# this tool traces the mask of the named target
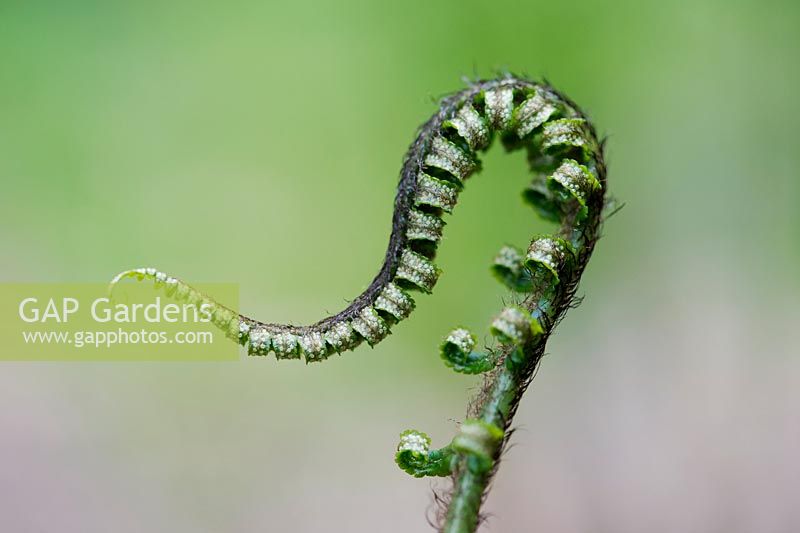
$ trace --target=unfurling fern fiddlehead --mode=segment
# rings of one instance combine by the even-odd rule
[[[440,355],[446,365],[461,373],[486,375],[482,392],[471,405],[467,419],[449,445],[431,451],[429,436],[417,431],[404,431],[395,457],[399,467],[415,476],[453,476],[454,485],[441,530],[449,532],[472,532],[477,528],[481,502],[509,433],[511,420],[544,350],[546,339],[572,302],[580,278],[598,237],[605,197],[606,173],[602,147],[590,122],[573,102],[546,84],[509,76],[475,83],[464,90],[443,99],[437,113],[421,127],[404,160],[395,200],[391,237],[382,267],[367,289],[339,313],[308,326],[264,323],[236,313],[199,293],[180,280],[150,268],[127,271],[117,276],[152,280],[179,298],[209,304],[214,322],[254,355],[275,354],[277,358],[304,358],[307,362],[324,360],[331,354],[353,349],[363,341],[373,346],[389,335],[390,327],[408,316],[415,306],[409,289],[430,293],[440,273],[433,261],[444,223],[441,216],[451,212],[466,179],[479,168],[478,153],[488,148],[496,135],[508,150],[525,148],[534,178],[522,195],[542,217],[561,224],[555,235],[535,236],[525,252],[508,246],[501,249],[492,266],[493,273],[506,286],[520,295],[518,305],[503,309],[489,327],[500,347],[486,353],[475,351],[476,337],[466,329],[455,329],[444,339]]]

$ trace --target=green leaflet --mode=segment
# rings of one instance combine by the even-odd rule
[[[474,335],[464,328],[459,328],[452,331],[443,342],[440,348],[440,355],[445,364],[457,372],[467,374],[477,374],[489,371],[496,365],[496,359],[493,355],[476,352],[474,351],[477,341]]]
[[[396,279],[410,284],[425,293],[430,293],[438,278],[440,272],[432,262],[422,255],[411,250],[407,249],[403,251],[396,273]]]
[[[429,241],[433,243],[438,243],[442,236],[442,231],[445,224],[438,216],[431,214],[425,213],[416,209],[410,209],[408,219],[408,226],[406,236],[409,240]]]
[[[431,143],[431,151],[424,160],[424,164],[429,167],[437,168],[448,173],[453,177],[456,184],[460,184],[468,178],[477,165],[473,158],[456,145],[442,136],[436,136]]]
[[[491,139],[491,131],[487,125],[485,119],[476,111],[472,105],[466,103],[458,112],[454,118],[444,122],[444,128],[452,127],[460,137],[464,139],[471,150],[475,151],[487,147]]]
[[[435,476],[442,477],[450,475],[456,466],[457,453],[467,457],[469,468],[479,472],[486,472],[492,468],[495,456],[504,438],[503,430],[492,424],[476,419],[470,419],[463,422],[458,433],[453,439],[450,445],[434,450],[430,450],[431,439],[427,434],[414,430],[406,430],[401,434],[394,460],[402,470],[415,477]]]
[[[494,259],[491,270],[496,279],[513,291],[522,292],[529,292],[532,288],[530,272],[524,264],[522,252],[517,248],[509,245],[502,247]]]
[[[561,276],[574,265],[575,257],[570,244],[564,240],[556,237],[542,236],[534,239],[531,243],[525,258],[525,267],[536,276],[551,276],[554,284],[558,284]]]
[[[545,152],[550,151],[556,148],[571,147],[590,147],[591,143],[590,136],[586,128],[586,120],[581,118],[565,118],[552,121],[544,124],[542,136],[542,148]]]
[[[560,202],[564,203],[573,200],[579,205],[579,218],[584,218],[587,213],[587,201],[595,190],[600,188],[600,184],[591,171],[585,166],[572,159],[564,159],[561,164],[548,179],[548,185]]]
[[[413,430],[407,430],[400,434],[400,439],[395,456],[395,461],[402,470],[415,477],[435,476],[442,477],[450,475],[452,471],[452,464],[456,452],[449,446],[435,450],[429,450],[431,439],[424,433]]]
[[[543,332],[541,325],[531,315],[527,310],[519,307],[506,307],[492,322],[490,330],[502,343],[519,345],[527,341],[533,336]]]
[[[513,122],[517,136],[522,139],[545,123],[550,118],[558,112],[558,101],[545,91],[537,89],[527,99],[514,110],[513,115]]]
[[[553,222],[559,222],[565,210],[562,202],[555,198],[552,190],[548,185],[547,178],[543,175],[537,175],[523,192],[523,199],[532,206],[539,216],[544,219]]]
[[[420,172],[417,181],[417,190],[415,198],[415,205],[439,208],[448,213],[452,211],[456,204],[458,196],[458,190],[457,186],[449,182],[435,178],[424,173]]]
[[[414,300],[404,291],[400,287],[393,283],[389,283],[382,291],[376,300],[374,307],[376,310],[383,311],[393,317],[398,321],[407,317],[415,307]]]

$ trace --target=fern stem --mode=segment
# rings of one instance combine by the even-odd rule
[[[460,460],[454,474],[452,494],[442,531],[449,533],[471,533],[477,529],[480,508],[493,472],[482,472],[469,468],[469,460],[466,456]],[[504,368],[493,377],[491,389],[481,402],[480,419],[500,427],[505,427],[510,420],[518,398],[524,388],[525,378],[519,370]]]
[[[493,469],[487,472],[471,467],[469,456],[462,456],[453,470],[453,482],[452,491],[441,531],[445,533],[472,533],[477,530],[480,520],[480,509],[492,479],[500,463],[499,459],[510,436],[510,427],[522,397],[532,379],[543,354],[548,339],[554,328],[572,304],[578,283],[592,252],[598,236],[601,222],[603,200],[601,197],[595,204],[590,206],[590,216],[585,222],[582,230],[573,236],[573,244],[577,257],[575,268],[554,289],[541,286],[532,293],[523,304],[544,326],[544,334],[533,338],[518,348],[508,348],[502,356],[501,363],[493,372],[486,374],[482,392],[472,401],[467,418],[477,418],[488,424],[492,424],[503,429],[503,439],[494,456]],[[570,224],[565,224],[561,234],[567,235]]]

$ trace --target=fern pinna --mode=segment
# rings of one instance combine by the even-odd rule
[[[445,337],[439,352],[444,363],[458,373],[485,375],[484,384],[452,442],[443,448],[430,449],[431,439],[424,433],[411,430],[402,432],[395,459],[400,468],[414,476],[452,476],[454,485],[440,516],[442,532],[472,532],[478,527],[480,506],[506,441],[514,413],[542,355],[548,336],[572,303],[578,282],[597,241],[605,199],[606,175],[602,145],[586,116],[573,102],[548,85],[512,76],[472,83],[468,88],[443,99],[437,112],[423,125],[405,157],[395,199],[390,240],[382,267],[367,289],[340,312],[308,326],[267,323],[237,314],[174,277],[150,268],[122,272],[114,281],[127,277],[152,280],[175,298],[208,305],[215,324],[254,355],[273,353],[280,359],[302,359],[312,363],[355,348],[363,342],[373,346],[390,334],[390,328],[410,315],[415,305],[410,291],[431,292],[441,272],[433,262],[444,224],[442,216],[452,211],[467,178],[479,168],[478,154],[489,147],[495,135],[508,150],[526,149],[533,178],[522,195],[541,217],[560,224],[556,234],[534,236],[526,250],[506,246],[500,250],[491,267],[496,278],[518,295],[517,304],[501,310],[488,328],[499,344],[490,350],[476,351],[476,335],[459,327]]]

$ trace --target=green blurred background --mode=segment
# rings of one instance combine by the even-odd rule
[[[584,106],[609,139],[610,188],[627,207],[609,221],[580,289],[587,299],[561,326],[518,414],[518,430],[485,509],[493,514],[486,531],[784,532],[800,530],[800,353],[800,230],[798,153],[800,4],[788,1],[570,2],[294,2],[27,2],[0,2],[0,281],[103,281],[124,268],[152,265],[190,280],[240,282],[242,310],[265,320],[308,322],[340,309],[372,280],[385,250],[400,160],[418,125],[435,110],[435,98],[464,86],[463,77],[490,76],[500,68],[545,77]],[[407,478],[391,461],[398,434],[409,426],[429,432],[437,446],[448,442],[478,381],[446,370],[435,353],[439,339],[459,323],[482,331],[505,295],[488,274],[488,263],[503,242],[525,246],[532,234],[547,229],[519,200],[527,178],[523,154],[506,155],[495,146],[466,191],[448,227],[439,258],[444,273],[434,296],[418,298],[418,311],[375,350],[364,348],[318,366],[261,359],[224,364],[3,363],[0,375],[0,519],[8,532],[104,532],[425,531],[430,481]]]

